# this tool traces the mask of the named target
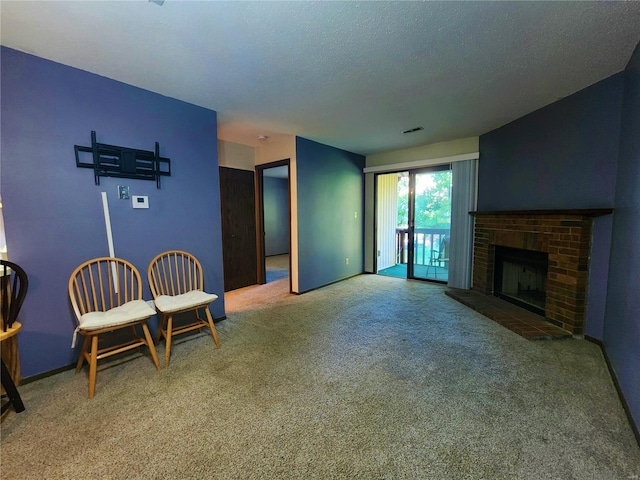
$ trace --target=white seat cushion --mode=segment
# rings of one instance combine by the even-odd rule
[[[79,328],[83,330],[95,330],[120,325],[147,318],[156,314],[156,311],[152,308],[143,300],[134,300],[104,312],[90,312],[81,316]]]
[[[163,313],[171,313],[201,306],[205,306],[217,299],[217,295],[204,292],[198,290],[194,290],[187,293],[173,296],[161,295],[155,299],[155,305],[158,310]]]

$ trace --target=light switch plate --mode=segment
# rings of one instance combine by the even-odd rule
[[[129,199],[129,186],[119,185],[117,187],[119,200],[120,199]]]
[[[149,209],[148,196],[138,196],[134,195],[133,197],[132,195],[132,205],[134,209]]]

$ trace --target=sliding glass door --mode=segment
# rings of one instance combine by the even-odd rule
[[[377,176],[377,199],[376,203],[377,215],[377,270],[379,274],[447,282],[449,262],[449,238],[451,227],[451,168],[446,166],[382,175]]]
[[[449,165],[445,166],[410,172],[409,225],[409,240],[411,244],[409,249],[408,278],[426,279],[444,282],[448,281],[449,251],[451,224],[451,171]]]

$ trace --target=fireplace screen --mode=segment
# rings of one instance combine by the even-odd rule
[[[546,283],[548,263],[548,254],[542,252],[495,246],[494,279],[494,295],[515,304],[541,315],[545,315]]]

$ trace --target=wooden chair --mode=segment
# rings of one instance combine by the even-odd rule
[[[17,320],[28,289],[28,278],[25,271],[15,263],[0,259],[0,314],[2,322],[2,329],[0,333],[0,343],[11,338],[14,342],[17,334],[21,329],[22,325]],[[8,367],[2,358],[0,367],[1,383],[5,390],[8,400],[0,409],[1,414],[12,405],[16,413],[23,412],[25,408]]]
[[[77,332],[84,336],[84,343],[77,363],[76,374],[82,368],[85,358],[89,365],[89,399],[94,397],[98,360],[146,345],[149,349],[156,368],[160,368],[154,344],[147,326],[147,320],[157,312],[142,299],[142,284],[140,274],[134,265],[123,259],[108,257],[100,257],[85,262],[76,268],[69,279],[68,292],[78,323],[74,336],[74,346]],[[115,333],[128,337],[114,345],[112,338]],[[110,338],[111,342],[101,348],[99,342]],[[143,337],[139,336],[137,329],[138,325],[142,327]]]
[[[220,344],[210,311],[208,306],[219,296],[204,292],[203,285],[203,273],[201,265],[197,258],[185,251],[174,250],[164,252],[156,256],[150,263],[148,269],[148,280],[156,308],[161,317],[156,341],[164,336],[166,342],[165,351],[165,366],[169,365],[172,336],[208,327],[212,334],[216,347],[220,349]],[[174,325],[174,316],[191,311],[195,315],[195,319],[185,324]],[[206,319],[201,318],[198,312],[201,309],[205,311]]]

